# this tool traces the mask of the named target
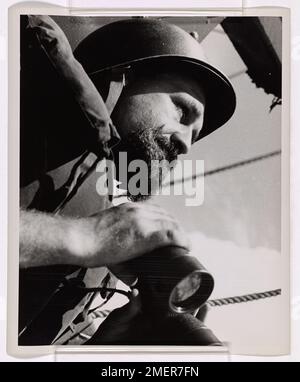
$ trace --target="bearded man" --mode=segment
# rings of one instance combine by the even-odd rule
[[[115,310],[96,324],[94,301],[100,298],[100,312],[115,295],[117,276],[122,278],[122,264],[157,249],[173,246],[189,250],[188,238],[179,223],[163,209],[145,201],[160,187],[162,179],[157,169],[151,165],[153,161],[164,161],[168,170],[180,154],[186,154],[192,145],[227,122],[235,110],[235,94],[228,79],[205,61],[198,42],[182,29],[160,20],[137,18],[115,22],[98,29],[83,40],[73,53],[63,32],[51,18],[46,16],[23,16],[21,42],[21,179],[19,321],[19,345],[77,344],[170,344],[162,332],[173,325],[168,321],[159,332],[151,323],[151,317],[142,313],[139,293],[132,280],[122,279],[131,287],[130,302],[122,308]],[[139,159],[145,162],[149,168],[147,193],[133,194],[118,170],[117,177],[133,202],[113,207],[111,194],[100,198],[96,191],[97,167],[103,159],[114,159],[117,170],[122,166],[118,161],[119,153],[127,153],[128,162]],[[205,345],[218,342],[211,332],[205,330],[196,344]]]

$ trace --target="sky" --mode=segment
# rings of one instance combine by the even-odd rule
[[[184,197],[160,197],[161,204],[178,217],[190,234],[192,245],[192,254],[214,275],[215,285],[212,298],[219,298],[275,289],[284,286],[283,264],[284,260],[280,254],[281,246],[280,214],[281,198],[281,156],[276,156],[260,162],[210,176],[204,179],[204,204],[198,207],[186,207]],[[201,42],[208,61],[222,70],[231,80],[237,96],[237,109],[231,120],[222,128],[195,144],[188,156],[194,160],[198,158],[204,160],[205,172],[281,149],[281,106],[276,106],[271,113],[269,111],[273,96],[265,94],[264,89],[258,89],[245,72],[245,66],[229,39],[219,26]],[[217,337],[228,340],[231,351],[257,353],[277,353],[287,348],[287,317],[285,313],[283,296],[253,303],[232,305],[225,308],[211,308],[206,319],[206,324],[213,329]],[[244,73],[235,77],[235,73]]]
[[[224,240],[231,240],[240,245],[253,248],[264,246],[273,249],[280,250],[280,156],[260,162],[205,178],[204,184],[205,190],[203,206],[189,208],[184,205],[184,198],[179,202],[180,198],[176,197],[176,212],[185,223],[188,230],[199,230],[208,236]],[[231,80],[237,95],[237,109],[231,120],[224,126],[209,136],[196,143],[186,158],[204,160],[205,171],[228,165],[281,149],[281,107],[277,106],[270,114],[269,110],[273,96],[265,94],[264,89],[257,89],[247,74],[236,76]],[[217,32],[211,32],[205,39],[202,44],[208,60],[219,68],[228,76],[245,70],[245,66],[228,38],[222,31],[221,27],[217,27]],[[174,209],[174,201],[168,197],[163,197],[163,202],[170,210]]]

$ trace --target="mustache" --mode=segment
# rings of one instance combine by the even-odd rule
[[[181,149],[179,144],[162,135],[163,134],[159,134],[155,139],[155,142],[163,152],[166,160],[170,162],[177,160],[179,154]]]
[[[129,131],[125,137],[122,137],[121,144],[118,146],[121,151],[127,151],[130,159],[143,159],[150,163],[150,160],[156,159],[161,160],[166,160],[169,162],[176,161],[178,156],[181,152],[181,148],[179,143],[162,134],[162,130],[163,126],[149,126],[146,128],[142,126],[134,131]]]
[[[174,160],[177,160],[178,156],[181,152],[181,148],[179,143],[176,141],[174,141],[167,137],[162,134],[162,130],[164,126],[165,125],[163,125],[156,128],[153,128],[152,132],[153,136],[153,139],[157,146],[161,149],[164,154],[166,160],[170,162]]]
[[[168,137],[162,134],[162,126],[149,126],[141,125],[140,128],[133,130],[129,130],[126,136],[122,137],[121,143],[118,147],[119,151],[123,151],[127,152],[127,157],[129,162],[137,159],[142,160],[147,164],[149,170],[148,172],[149,190],[148,195],[129,195],[129,199],[133,201],[139,201],[148,199],[154,191],[160,187],[164,178],[169,171],[172,171],[177,162],[177,157],[181,152],[181,148],[177,141],[174,141]],[[153,166],[153,161],[167,161],[163,165],[163,167],[157,167]],[[119,181],[122,181],[119,173]],[[155,179],[154,183],[151,182]]]

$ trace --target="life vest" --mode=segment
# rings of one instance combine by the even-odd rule
[[[97,211],[108,208],[111,204],[107,197],[99,196],[96,191],[97,173],[94,166],[109,153],[108,143],[119,139],[117,133],[111,124],[103,124],[108,115],[98,115],[100,123],[108,130],[97,134],[97,153],[89,151],[91,139],[95,139],[95,129],[87,115],[90,110],[84,110],[85,105],[72,90],[72,86],[67,82],[49,57],[34,28],[27,16],[21,16],[21,65],[20,146],[20,208],[50,212],[54,212],[69,216],[88,216]],[[72,266],[46,266],[19,270],[19,345],[48,345],[55,342],[84,310],[95,294],[86,292],[75,286],[88,287],[114,287],[117,279],[104,267],[93,269],[85,269]],[[103,294],[103,300],[110,296]],[[83,88],[81,98],[85,97]]]

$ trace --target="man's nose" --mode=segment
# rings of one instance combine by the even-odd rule
[[[191,127],[187,126],[183,126],[181,130],[176,132],[171,135],[170,139],[179,149],[179,153],[182,154],[187,154],[191,147],[192,141],[192,131]]]

